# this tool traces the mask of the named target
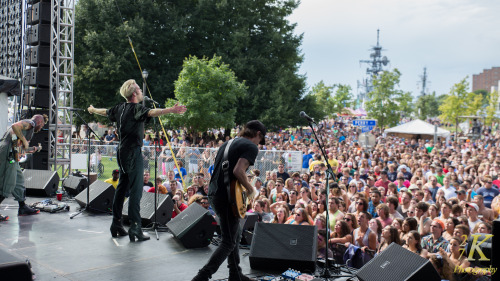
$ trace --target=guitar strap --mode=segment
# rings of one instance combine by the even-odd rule
[[[222,160],[222,168],[224,175],[224,186],[226,186],[228,196],[228,200],[231,201],[230,191],[230,187],[229,168],[229,164],[228,155],[229,149],[234,139],[231,139],[226,146],[226,148],[225,148]]]

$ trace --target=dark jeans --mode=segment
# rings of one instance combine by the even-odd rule
[[[228,261],[228,268],[232,271],[240,272],[242,270],[239,266],[240,261],[239,252],[239,245],[241,238],[241,230],[239,222],[239,218],[234,216],[230,206],[227,200],[219,200],[215,197],[209,197],[210,204],[219,218],[222,237],[222,241],[221,243],[212,255],[204,267],[201,269],[199,274],[210,279],[227,257]]]
[[[119,182],[115,192],[112,209],[113,215],[113,221],[118,224],[121,220],[124,201],[126,195],[129,191],[129,208],[128,213],[131,225],[137,224],[141,225],[140,206],[143,190],[143,175],[144,171],[143,166],[143,160],[140,146],[132,149],[120,149],[117,154],[117,159],[120,169]]]

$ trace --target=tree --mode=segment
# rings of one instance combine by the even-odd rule
[[[440,116],[440,119],[447,122],[455,123],[458,116],[463,115],[477,115],[482,107],[482,95],[477,95],[469,91],[469,84],[466,77],[452,87],[449,93],[439,108],[442,113]]]
[[[332,101],[332,113],[334,114],[339,113],[343,110],[341,109],[348,107],[352,107],[353,103],[353,96],[351,92],[351,88],[349,85],[337,84],[335,86],[337,89]]]
[[[488,104],[486,108],[486,116],[485,125],[491,125],[499,104],[499,95],[498,91],[494,91],[489,94],[488,100]]]
[[[332,107],[334,106],[332,98],[332,94],[333,86],[328,86],[324,84],[323,79],[321,81],[314,85],[312,89],[308,94],[314,97],[318,111],[320,115],[320,119],[324,119],[326,117],[331,115],[332,111]]]
[[[303,36],[294,34],[295,24],[290,24],[287,18],[300,3],[295,0],[268,0],[248,1],[226,0],[176,0],[166,1],[144,0],[129,1],[123,0],[79,0],[76,5],[75,32],[75,81],[74,94],[75,106],[85,107],[91,103],[102,108],[123,100],[116,93],[125,80],[133,78],[140,84],[141,72],[129,44],[130,37],[141,66],[149,71],[148,85],[156,101],[164,101],[174,96],[174,82],[181,71],[184,59],[189,56],[206,57],[220,56],[222,62],[229,65],[240,82],[244,81],[248,91],[237,104],[236,122],[241,125],[252,119],[260,119],[269,127],[296,125],[304,122],[298,115],[299,111],[315,112],[314,103],[305,93],[305,76],[297,74],[303,59],[299,49]]]
[[[390,71],[385,71],[377,77],[374,77],[373,82],[373,90],[368,93],[368,100],[366,103],[366,107],[369,117],[377,119],[379,127],[383,128],[387,126],[395,126],[399,120],[401,115],[412,113],[411,107],[412,97],[410,92],[405,92],[395,88],[399,85],[401,73],[398,69],[394,69],[391,73]]]
[[[415,104],[416,109],[416,113],[419,118],[423,120],[425,120],[430,117],[434,117],[439,115],[440,114],[439,109],[439,102],[436,96],[435,92],[431,93],[433,94],[419,96]]]
[[[200,59],[193,56],[185,60],[182,71],[175,83],[175,97],[177,101],[172,99],[168,100],[166,106],[171,106],[178,102],[184,104],[187,108],[186,114],[166,116],[163,118],[174,127],[187,127],[189,131],[194,136],[211,128],[229,128],[235,126],[235,119],[237,111],[237,104],[239,99],[246,94],[246,89],[244,83],[238,82],[236,77],[226,64],[222,63],[220,57],[214,57],[210,60],[206,58]]]

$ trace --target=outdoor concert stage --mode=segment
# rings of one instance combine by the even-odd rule
[[[156,240],[154,232],[149,232],[152,240],[140,242],[131,243],[128,237],[112,238],[109,231],[111,216],[107,214],[94,214],[86,212],[70,220],[70,215],[79,209],[78,203],[69,201],[71,208],[69,212],[54,213],[42,212],[38,215],[17,217],[18,203],[11,198],[7,198],[0,206],[0,214],[10,216],[9,222],[0,222],[0,254],[5,251],[23,260],[30,259],[37,280],[142,280],[148,281],[153,280],[190,280],[205,263],[216,247],[212,244],[208,247],[196,249],[186,249],[169,232],[159,232],[159,240]],[[253,277],[265,276],[271,274],[277,276],[282,272],[264,272],[251,269],[249,263],[248,250],[240,250],[242,272]],[[211,280],[225,279],[229,276],[227,266],[225,262]],[[41,201],[46,198],[27,197],[27,204]]]

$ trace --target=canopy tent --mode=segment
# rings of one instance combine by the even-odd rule
[[[395,127],[385,130],[388,135],[394,135],[399,137],[410,138],[425,139],[429,139],[433,138],[435,131],[434,125],[418,119],[411,121]],[[437,136],[442,138],[446,138],[450,135],[450,131],[441,128],[437,128]]]

